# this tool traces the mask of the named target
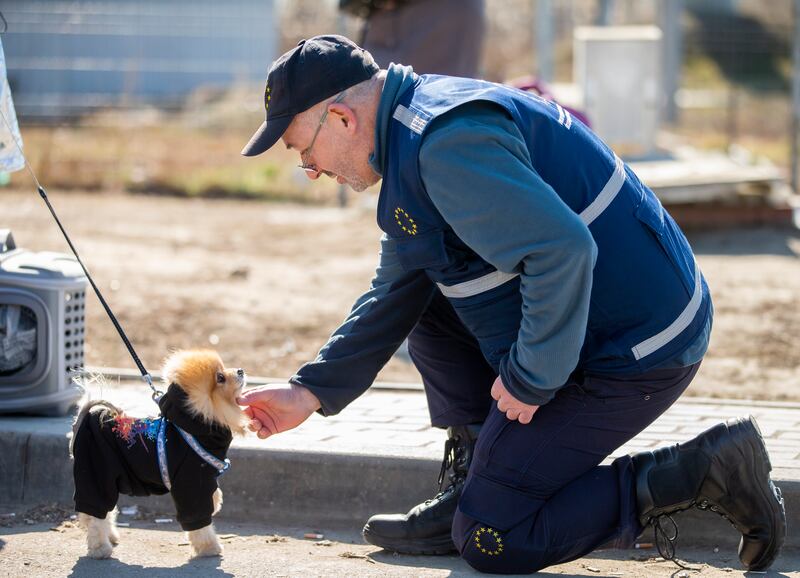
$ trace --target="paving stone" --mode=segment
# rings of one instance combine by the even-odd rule
[[[305,447],[327,451],[355,451],[362,453],[422,456],[440,460],[445,434],[442,430],[431,428],[424,394],[420,389],[406,391],[372,388],[338,415],[327,418],[315,415],[299,428],[264,441],[251,437],[246,440],[235,439],[234,445],[257,447],[261,444],[272,449],[295,449]],[[757,418],[772,458],[774,467],[787,471],[800,471],[800,404],[738,400],[686,398],[679,401],[642,433],[615,452],[615,456],[687,441],[702,431],[730,417],[752,414]],[[114,395],[121,397],[122,407],[133,408],[131,415],[154,415],[154,405],[141,391],[141,384],[113,388],[105,398],[115,401]]]

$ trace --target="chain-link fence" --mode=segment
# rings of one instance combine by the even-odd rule
[[[680,0],[680,42],[676,123],[667,127],[699,147],[724,148],[737,145],[785,166],[789,161],[791,50],[794,17],[791,0]],[[537,75],[542,64],[537,53],[537,19],[541,14],[540,0],[486,0],[486,30],[482,66],[484,79],[502,82],[520,76]],[[582,26],[663,25],[661,14],[666,4],[677,0],[550,0],[550,34],[552,41],[553,80],[557,83],[573,83],[573,37],[575,29]],[[358,20],[338,14],[336,1],[294,0],[281,4],[281,50],[288,49],[301,38],[333,29],[358,39],[361,24]]]
[[[273,0],[229,0],[223,3],[212,0],[99,0],[91,2],[73,2],[61,0],[3,0],[0,7],[8,26],[2,37],[8,64],[8,76],[20,116],[25,119],[38,118],[60,119],[93,112],[103,108],[128,108],[149,105],[172,107],[179,105],[193,90],[206,86],[227,87],[235,83],[260,81],[269,61],[276,56],[277,44],[276,17]]]
[[[249,95],[259,93],[269,61],[304,37],[334,31],[359,39],[363,23],[338,11],[338,0],[233,0],[229,2],[174,0],[106,0],[74,3],[61,0],[6,0],[0,6],[9,24],[3,38],[11,80],[21,119],[28,122],[34,115],[55,115],[105,107],[129,107],[147,103],[175,105],[200,86],[228,87],[240,81],[251,83]],[[723,149],[735,144],[787,167],[789,163],[791,44],[794,17],[791,0],[545,0],[549,10],[548,36],[554,83],[573,83],[574,31],[580,26],[662,25],[665,5],[680,5],[680,41],[676,123],[663,126],[696,146]],[[486,0],[486,36],[483,44],[482,75],[488,80],[501,81],[538,73],[543,65],[540,40],[543,0]]]

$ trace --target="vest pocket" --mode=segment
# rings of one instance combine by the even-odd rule
[[[689,295],[693,294],[694,286],[694,262],[691,249],[680,231],[654,195],[645,193],[643,200],[635,212],[636,217],[652,234],[666,258],[673,267],[683,286]]]
[[[444,242],[444,235],[441,230],[405,237],[394,238],[398,258],[404,270],[409,271],[420,269],[424,269],[442,267],[448,264],[448,257]]]
[[[658,238],[662,237],[665,228],[664,215],[664,210],[659,201],[652,196],[645,193],[642,202],[637,208],[635,212],[637,219],[646,225]]]

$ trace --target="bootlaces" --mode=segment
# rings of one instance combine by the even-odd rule
[[[449,492],[464,475],[456,471],[447,476],[446,475],[449,470],[454,467],[456,459],[456,438],[448,438],[445,443],[444,455],[438,479],[438,485],[439,491],[434,497],[425,501],[428,504],[438,499]],[[447,488],[444,488],[445,481],[449,481]]]
[[[705,499],[695,505],[699,510],[709,510],[721,516],[731,524],[735,528],[739,530],[733,520],[731,520],[729,516],[719,508],[708,500]]]
[[[676,545],[678,537],[678,527],[672,517],[666,514],[662,514],[651,521],[654,528],[655,540],[656,546],[660,556],[666,560],[672,562],[682,569],[689,570],[699,570],[699,568],[692,567],[684,563],[675,556],[676,552]],[[665,526],[663,521],[668,521],[671,528]]]
[[[455,457],[455,438],[448,438],[445,443],[444,455],[438,479],[439,492],[441,493],[442,491],[446,473],[454,465]]]

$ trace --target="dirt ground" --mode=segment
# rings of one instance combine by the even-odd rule
[[[379,231],[375,223],[373,197],[360,197],[347,209],[245,201],[185,199],[113,194],[50,191],[49,197],[99,286],[149,369],[155,372],[169,349],[212,345],[220,351],[228,365],[245,367],[249,374],[287,379],[301,363],[312,358],[369,283],[377,261]],[[689,390],[689,395],[800,401],[800,349],[796,343],[800,321],[800,233],[786,229],[742,229],[689,235],[713,293],[716,315],[711,348],[699,376]],[[69,251],[46,207],[35,191],[0,191],[0,228],[11,228],[18,245],[32,250]],[[86,365],[136,368],[95,297],[88,298]],[[419,381],[411,364],[394,358],[378,378],[389,381]]]
[[[120,528],[120,543],[109,560],[96,561],[85,556],[85,538],[82,530],[65,516],[46,520],[20,511],[16,523],[0,524],[0,566],[7,578],[37,578],[114,576],[183,577],[205,576],[278,577],[365,577],[431,578],[487,576],[474,571],[457,556],[409,556],[395,555],[364,543],[358,532],[334,529],[286,527],[262,523],[235,523],[223,520],[214,523],[225,549],[222,557],[191,559],[188,542],[175,522],[156,523],[148,516],[120,516],[119,521],[130,525]],[[679,545],[679,556],[692,570],[686,571],[660,558],[654,549],[598,551],[572,562],[548,568],[536,576],[655,578],[725,578],[754,575],[742,571],[733,547],[701,548]],[[800,551],[785,549],[766,576],[797,577],[800,564]],[[320,533],[323,539],[304,539],[305,533]],[[1,515],[14,511],[15,507],[6,505],[0,511]]]

